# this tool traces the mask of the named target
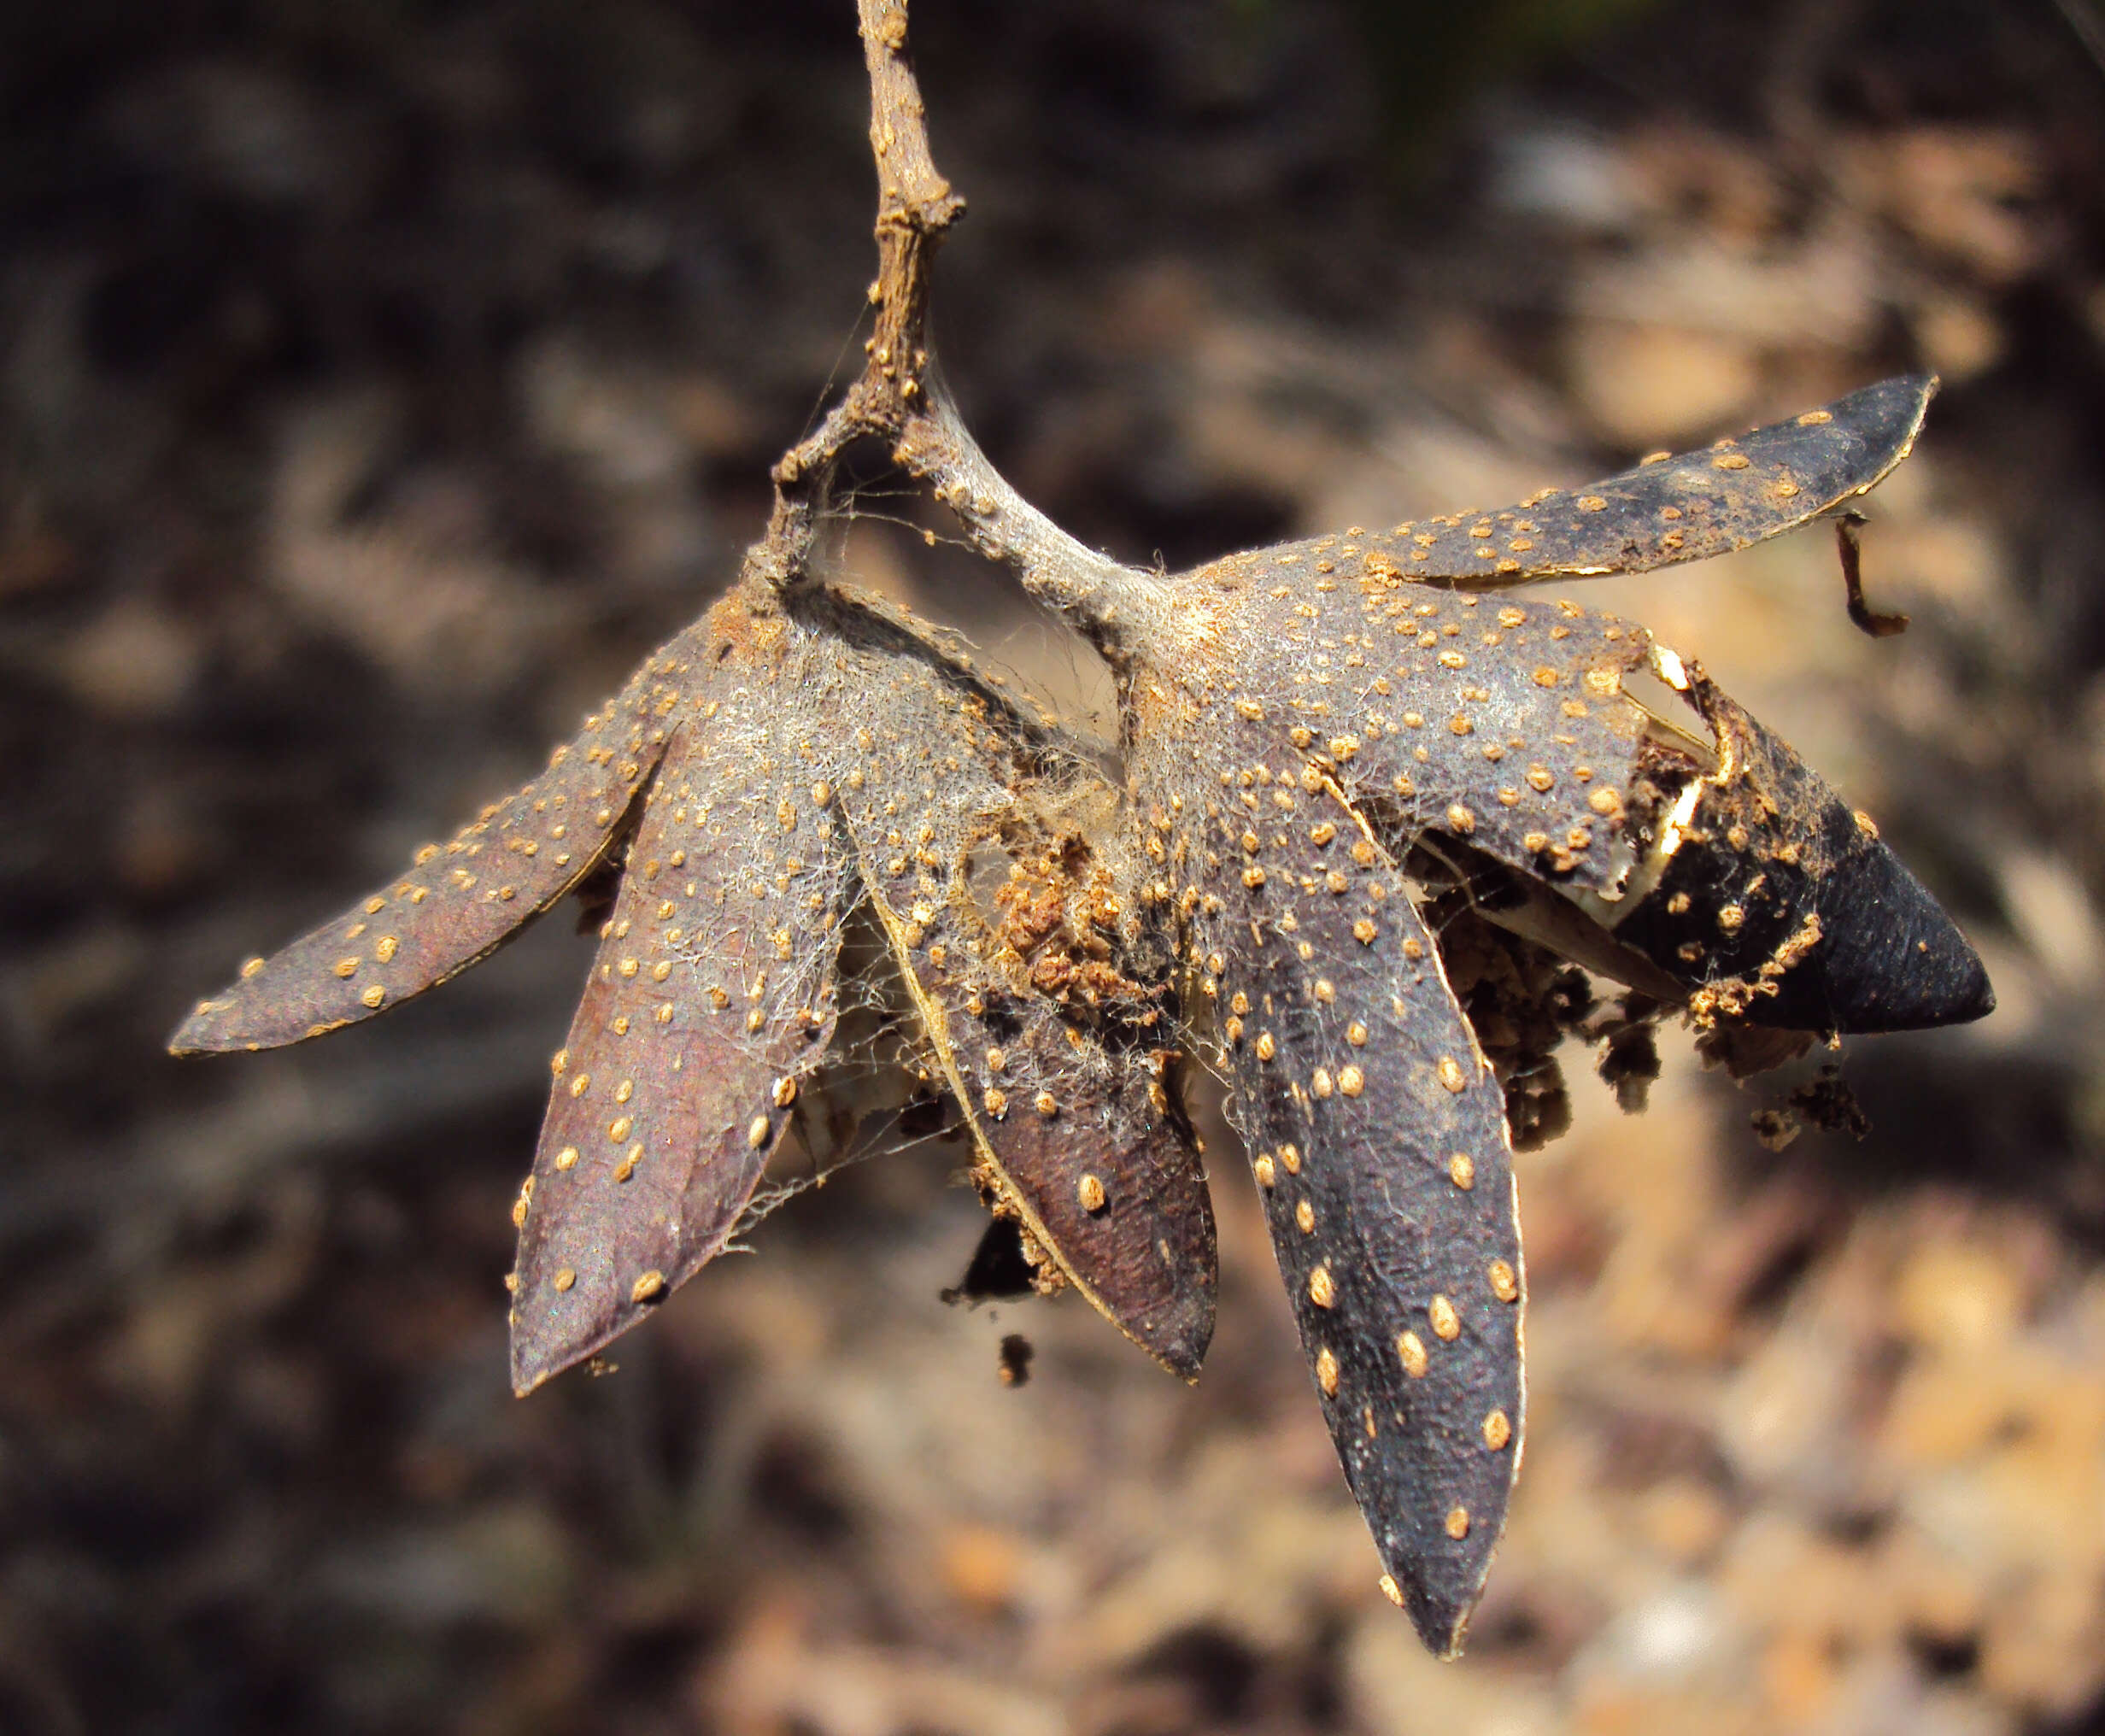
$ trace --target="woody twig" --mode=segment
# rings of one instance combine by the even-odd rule
[[[815,543],[841,455],[859,438],[882,438],[900,467],[924,483],[959,519],[978,553],[1013,570],[1029,592],[1062,613],[1120,666],[1120,613],[1105,597],[1116,592],[1129,613],[1146,594],[1145,575],[1078,542],[1022,497],[980,450],[935,372],[928,327],[933,267],[941,243],[966,207],[936,167],[929,144],[924,103],[908,50],[907,0],[859,0],[859,25],[871,90],[871,144],[878,181],[877,273],[868,291],[876,315],[863,371],[814,433],[782,455],[772,472],[776,495],[768,533],[747,553],[746,572],[781,590],[808,580]]]

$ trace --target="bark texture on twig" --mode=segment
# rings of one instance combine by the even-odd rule
[[[871,89],[871,145],[878,178],[877,273],[869,289],[876,319],[863,372],[814,433],[783,455],[774,468],[775,501],[767,536],[747,552],[745,572],[777,589],[791,588],[811,577],[811,554],[841,455],[858,438],[884,438],[901,467],[921,481],[959,518],[979,554],[1010,566],[1032,595],[1054,607],[1108,657],[1116,672],[1123,666],[1122,613],[1151,613],[1146,574],[1090,549],[1062,531],[1017,492],[981,451],[935,374],[929,326],[933,261],[943,237],[966,208],[932,161],[923,100],[909,54],[906,0],[859,0],[859,24]]]

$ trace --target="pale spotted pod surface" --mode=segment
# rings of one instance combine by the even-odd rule
[[[1297,584],[1261,554],[1235,556],[1170,582],[1190,641],[1174,682],[1144,671],[1132,686],[1149,716],[1195,740],[1234,730],[1265,747],[1217,798],[1241,814],[1244,853],[1262,852],[1310,778],[1331,779],[1399,858],[1426,843],[1461,869],[1483,857],[1511,870],[1533,906],[1519,930],[1664,1000],[1704,994],[1727,1015],[1820,1030],[1886,1030],[1969,1020],[1993,1006],[1979,957],[1885,844],[1778,740],[1639,628],[1570,603],[1439,590],[1377,570],[1345,584],[1327,555]],[[1563,895],[1561,912],[1547,911],[1542,889]],[[1486,912],[1503,920],[1487,883]]]
[[[1513,507],[1428,519],[1359,538],[1352,572],[1396,570],[1410,579],[1488,589],[1543,578],[1640,572],[1727,553],[1801,526],[1871,490],[1910,454],[1938,383],[1932,376],[1901,376],[1879,382],[1826,406],[1691,453],[1657,455],[1625,472],[1574,490],[1546,490]],[[1315,543],[1288,545],[1317,559]]]
[[[1180,708],[1142,713],[1131,761],[1158,869],[1150,901],[1170,901],[1189,925],[1191,965],[1211,1010],[1223,1064],[1327,1422],[1394,1590],[1429,1647],[1452,1655],[1481,1592],[1504,1520],[1523,1426],[1522,1268],[1503,1094],[1480,1052],[1398,871],[1324,766],[1283,745],[1265,720]]]
[[[319,1035],[398,1005],[478,961],[572,889],[601,859],[662,754],[687,682],[691,654],[684,635],[654,654],[572,742],[557,749],[545,773],[484,812],[446,844],[427,846],[403,873],[375,889],[340,916],[270,956],[250,960],[234,983],[201,1004],[169,1041],[176,1055],[274,1047]]]
[[[1625,684],[1647,665],[1651,642],[1644,630],[1562,601],[1504,600],[1410,586],[1390,574],[1347,583],[1321,569],[1296,578],[1261,554],[1234,556],[1171,581],[1180,621],[1201,624],[1178,668],[1182,699],[1173,703],[1162,677],[1144,677],[1141,696],[1159,708],[1188,703],[1197,713],[1264,743],[1269,789],[1240,781],[1228,799],[1245,809],[1258,835],[1284,800],[1279,789],[1317,766],[1354,800],[1378,803],[1415,831],[1445,831],[1514,867],[1594,890],[1613,888],[1626,865],[1616,847],[1624,818],[1622,796],[1651,718]]]
[[[1211,1336],[1217,1288],[1215,1225],[1198,1151],[1171,1079],[1167,945],[1151,943],[1122,889],[1123,813],[1103,777],[876,603],[838,595],[811,602],[831,613],[827,651],[845,686],[874,698],[834,788],[869,892],[914,1005],[925,1062],[957,1100],[975,1150],[975,1178],[997,1212],[1017,1219],[1044,1287],[1067,1284],[1172,1373],[1195,1377]]]
[[[1638,570],[1718,553],[1791,529],[1871,488],[1909,453],[1934,381],[1896,380],[1705,453],[1651,463],[1566,497],[1551,490],[1516,507],[1248,552],[1161,582],[1137,574],[1076,601],[1119,672],[1129,773],[1149,854],[1145,901],[1182,926],[1187,972],[1211,1009],[1274,1235],[1340,1457],[1390,1570],[1387,1585],[1437,1652],[1456,1651],[1502,1526],[1522,1429],[1522,1268],[1504,1103],[1398,871],[1406,855],[1453,862],[1462,885],[1486,859],[1534,901],[1526,932],[1597,968],[1631,964],[1649,994],[1689,981],[1612,941],[1609,920],[1646,903],[1698,782],[1729,772],[1732,742],[1688,717],[1663,718],[1632,689],[1645,670],[1687,693],[1681,662],[1636,629],[1568,603],[1478,594],[1533,578]]]
[[[1936,382],[1920,377],[1891,379],[1795,419],[1697,453],[1655,461],[1568,495],[1554,490],[1510,509],[1458,515],[1373,533],[1357,531],[1232,555],[1169,581],[1166,634],[1145,648],[1134,697],[1166,706],[1171,674],[1196,705],[1222,718],[1269,723],[1277,745],[1316,760],[1353,798],[1381,802],[1411,830],[1448,832],[1512,867],[1610,894],[1630,865],[1615,849],[1648,715],[1625,686],[1652,654],[1646,631],[1566,601],[1478,595],[1482,589],[1551,577],[1633,571],[1716,554],[1796,527],[1875,485],[1910,451]]]
[[[841,915],[853,891],[849,846],[823,793],[836,727],[809,687],[803,636],[773,611],[734,593],[686,637],[691,694],[665,760],[650,787],[583,1000],[553,1069],[550,1099],[531,1176],[514,1211],[520,1231],[512,1316],[513,1386],[522,1393],[605,1346],[721,1251],[742,1219],[805,1079],[821,1064],[836,1025]]]

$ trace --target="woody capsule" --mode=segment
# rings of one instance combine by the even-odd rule
[[[1326,1421],[1385,1568],[1381,1585],[1436,1654],[1456,1655],[1501,1534],[1523,1440],[1525,1281],[1510,1155],[1555,1126],[1516,1056],[1544,1057],[1574,1022],[1583,971],[1626,986],[1622,1033],[1680,1015],[1750,1069],[1816,1034],[1905,1029],[1980,1018],[1993,1000],[1973,949],[1862,816],[1687,660],[1635,626],[1522,587],[1697,560],[1832,517],[1858,625],[1890,632],[1858,591],[1852,506],[1909,455],[1936,382],[1892,378],[1769,428],[1511,507],[1246,551],[1176,576],[1129,567],[1075,542],[1017,494],[976,449],[932,367],[926,329],[933,259],[964,204],[931,160],[903,0],[858,0],[879,198],[865,367],[818,425],[776,463],[771,518],[727,596],[646,664],[539,777],[342,914],[198,1006],[171,1045],[182,1054],[285,1044],[372,1015],[468,966],[569,892],[618,880],[515,1219],[512,1374],[524,1393],[634,1325],[772,1204],[768,1162],[794,1128],[818,1151],[886,1068],[950,1108],[977,1187],[1043,1288],[1072,1287],[1173,1372],[1197,1371],[1214,1321],[1215,1227],[1178,1075],[1194,1053],[1226,1081]],[[872,439],[951,509],[972,542],[1101,651],[1119,692],[1120,771],[1006,698],[935,632],[824,579],[820,554],[845,453]]]
[[[1129,880],[1117,829],[1092,820],[1117,801],[1099,771],[1055,730],[1029,718],[905,614],[847,590],[813,587],[786,598],[748,580],[648,660],[539,777],[302,940],[243,966],[235,983],[199,1004],[170,1041],[178,1055],[267,1048],[321,1035],[389,1009],[472,965],[595,876],[618,875],[581,1004],[558,1053],[534,1165],[513,1212],[520,1239],[511,1287],[512,1377],[521,1394],[597,1351],[648,1314],[780,1199],[764,1186],[771,1158],[794,1126],[813,1151],[842,1134],[827,1123],[871,1100],[872,1074],[900,1074],[948,1099],[973,1154],[970,1177],[996,1217],[1011,1224],[1037,1289],[1072,1288],[1172,1373],[1195,1376],[1212,1333],[1216,1232],[1193,1133],[1173,1093],[1167,951],[1112,888]]]
[[[1936,382],[1893,378],[1773,427],[1512,507],[1251,550],[1168,578],[1096,562],[1068,579],[1055,561],[1025,567],[1025,581],[1099,644],[1117,677],[1130,797],[1151,871],[1144,897],[1178,933],[1193,1017],[1227,1081],[1334,1443],[1388,1570],[1382,1584],[1437,1653],[1457,1652],[1500,1534],[1522,1441],[1525,1281],[1502,1085],[1457,998],[1421,900],[1464,887],[1474,914],[1725,1035],[1755,1025],[1825,1033],[1900,1030],[1979,1018],[1994,1003],[1979,956],[1863,817],[1702,673],[1639,627],[1516,589],[1538,581],[1642,571],[1730,551],[1847,508],[1908,455]],[[955,500],[1000,487],[950,418],[931,442]]]
[[[513,1377],[524,1393],[633,1326],[765,1210],[767,1160],[793,1125],[813,1141],[838,1068],[886,1055],[951,1104],[987,1205],[1015,1231],[1038,1288],[1072,1287],[1174,1373],[1195,1375],[1211,1334],[1214,1221],[1176,1075],[1179,1051],[1199,1049],[1226,1079],[1327,1422],[1386,1568],[1381,1583],[1436,1653],[1457,1652],[1501,1531],[1524,1435],[1524,1281],[1505,1077],[1450,980],[1462,924],[1438,932],[1422,908],[1456,900],[1528,960],[1570,961],[1713,1033],[1889,1031],[1980,1018],[1993,1004],[1979,958],[1874,829],[1692,663],[1633,626],[1517,587],[1703,558],[1844,510],[1907,455],[1934,382],[1900,378],[1735,441],[1503,509],[1256,550],[1166,578],[1095,558],[1022,560],[1024,581],[1099,644],[1117,678],[1126,789],[1117,791],[1080,745],[1018,707],[915,621],[840,587],[744,578],[701,621],[654,656],[538,778],[346,912],[200,1004],[171,1042],[179,1054],[290,1043],[375,1014],[464,969],[596,873],[619,877],[516,1217]],[[896,455],[944,476],[984,548],[989,501],[1011,500],[941,402]],[[1011,508],[1001,534],[1058,551],[1057,532]],[[1523,967],[1522,1000],[1555,994]]]

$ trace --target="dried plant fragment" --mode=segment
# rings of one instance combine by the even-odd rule
[[[1646,1004],[1733,1020],[1748,1006],[1722,982],[1740,957],[1664,948],[1632,912],[1697,909],[1726,936],[1750,915],[1663,881],[1752,837],[1692,823],[1696,809],[1783,794],[1789,768],[1643,630],[1577,607],[1449,588],[1463,574],[1487,585],[1550,572],[1607,572],[1697,557],[1777,532],[1869,486],[1906,455],[1930,385],[1902,380],[1756,436],[1560,498],[1369,537],[1353,533],[1236,555],[1169,579],[1084,563],[1067,589],[1037,581],[1085,625],[1121,673],[1129,777],[1148,827],[1148,900],[1183,924],[1187,972],[1209,1005],[1332,1432],[1399,1597],[1435,1651],[1455,1649],[1502,1525],[1511,1462],[1458,1453],[1462,1410],[1484,1409],[1475,1440],[1517,1441],[1521,1422],[1520,1259],[1504,1103],[1413,898],[1439,892],[1520,938],[1503,988],[1490,951],[1468,982],[1473,1004],[1501,1018],[1510,1083],[1545,1049],[1558,1010],[1517,1020],[1516,995],[1561,996],[1551,953],[1621,980]],[[1838,956],[1868,981],[1783,1006],[1832,1023],[1873,1002],[1927,1023],[1979,1015],[1986,984],[1965,941],[1920,894],[1905,924],[1908,960],[1886,941]],[[1370,1353],[1380,1317],[1411,1381],[1455,1376],[1397,1405]],[[1806,964],[1817,936],[1775,942],[1762,925],[1756,980],[1768,984]],[[1547,1136],[1563,1113],[1559,1089],[1516,1093],[1528,1137]],[[1804,791],[1765,836],[1780,863],[1804,824]],[[1914,885],[1889,855],[1854,862],[1860,885]],[[1471,1278],[1510,1305],[1486,1317],[1451,1289]],[[1884,934],[1895,909],[1875,897],[1843,918]],[[1899,997],[1891,982],[1901,969],[1958,992]],[[1643,1060],[1628,1030],[1618,1075],[1637,1082]],[[1434,1352],[1469,1330],[1468,1360],[1448,1364]],[[1653,517],[1668,529],[1649,542],[1634,528]],[[1774,883],[1802,903],[1820,889]]]
[[[841,1012],[837,979],[844,919],[865,890],[908,976],[920,1039],[960,1100],[996,1204],[1018,1218],[1044,1263],[1168,1366],[1193,1375],[1211,1335],[1215,1290],[1213,1223],[1191,1133],[1164,1083],[1168,953],[1118,912],[1106,874],[1088,882],[1094,912],[1076,915],[1103,955],[1037,981],[972,900],[972,850],[1052,823],[1040,805],[1089,791],[1094,822],[1118,829],[1115,795],[1082,761],[897,619],[837,592],[793,611],[748,584],[661,651],[546,774],[348,916],[250,971],[177,1034],[179,1053],[292,1041],[381,1010],[465,967],[601,865],[616,883],[593,971],[554,1074],[534,1170],[520,1195],[513,1320],[514,1383],[522,1393],[605,1346],[717,1254],[748,1218],[770,1156],[830,1053]],[[894,1053],[883,1023],[858,1011],[865,1068]],[[982,1081],[987,1053],[1006,1045],[1002,1086]],[[617,858],[607,853],[636,807],[633,838]]]
[[[555,752],[548,771],[483,814],[444,846],[427,846],[413,865],[322,926],[267,959],[251,960],[234,983],[201,1004],[169,1041],[177,1055],[276,1047],[326,1033],[400,1004],[478,962],[571,890],[600,862],[663,752],[684,690],[677,645],[654,656],[573,741]]]
[[[1537,1150],[1569,1130],[1571,1100],[1557,1053],[1568,1035],[1594,1041],[1592,992],[1586,975],[1550,950],[1487,921],[1471,906],[1465,894],[1456,894],[1428,906],[1423,915],[1438,936],[1441,961],[1463,1013],[1504,1093],[1506,1116],[1515,1151]]]
[[[1820,1030],[1892,1029],[1979,1017],[1992,1003],[1979,960],[1959,932],[1887,848],[1779,742],[1641,629],[1562,601],[1512,599],[1412,583],[1457,571],[1448,540],[1522,549],[1510,578],[1625,569],[1715,553],[1780,531],[1876,483],[1911,447],[1932,381],[1887,381],[1785,424],[1556,498],[1371,537],[1334,537],[1232,556],[1167,582],[1170,608],[1123,610],[1119,645],[1177,676],[1132,682],[1133,728],[1143,760],[1155,735],[1195,742],[1230,725],[1266,729],[1272,775],[1328,777],[1366,815],[1381,844],[1421,874],[1445,854],[1450,880],[1470,879],[1492,920],[1645,994],[1715,1014]],[[1631,540],[1632,513],[1694,528],[1665,551]],[[1746,492],[1785,463],[1808,481],[1788,498]],[[1223,799],[1264,810],[1250,768]],[[1404,548],[1434,551],[1429,568],[1393,558]],[[1510,872],[1481,880],[1474,869],[1486,859]],[[1150,652],[1143,630],[1160,621],[1163,646]],[[1844,927],[1858,935],[1847,947],[1821,941]]]
[[[1167,948],[1151,945],[1099,847],[1115,851],[1122,824],[1114,792],[1053,738],[1027,726],[992,692],[950,668],[931,680],[929,648],[867,607],[836,616],[836,658],[866,692],[882,696],[863,751],[836,786],[867,889],[913,1000],[929,1066],[958,1100],[976,1151],[976,1176],[996,1213],[1016,1219],[1041,1287],[1068,1284],[1174,1373],[1195,1377],[1212,1333],[1217,1281],[1214,1223],[1195,1143],[1170,1080]]]
[[[1990,1003],[1978,959],[1927,896],[1797,758],[1639,628],[1495,593],[1533,578],[1645,570],[1741,547],[1848,505],[1908,455],[1935,382],[1893,379],[1772,428],[1514,507],[1244,554],[1171,579],[1125,568],[1069,540],[991,471],[930,372],[924,326],[933,251],[963,205],[930,161],[900,0],[860,0],[880,195],[870,365],[819,426],[776,465],[774,511],[739,590],[660,657],[551,772],[369,905],[256,968],[178,1033],[185,1051],[291,1041],[382,1008],[472,961],[605,858],[641,789],[649,789],[520,1205],[514,1372],[524,1388],[607,1340],[722,1247],[751,1208],[768,1149],[798,1116],[835,1131],[854,1093],[815,1112],[827,1047],[910,1053],[959,1100],[984,1189],[1045,1281],[1056,1271],[1174,1369],[1195,1368],[1212,1320],[1213,1225],[1171,1071],[1164,985],[1217,1043],[1336,1447],[1389,1570],[1383,1584],[1436,1651],[1455,1651],[1502,1528],[1523,1425],[1521,1262],[1506,1106],[1532,1136],[1555,1124],[1562,1089],[1523,1083],[1586,1012],[1560,957],[1630,985],[1622,1018],[1582,1029],[1610,1047],[1604,1072],[1640,1095],[1657,1012],[1682,1006],[1735,1070],[1768,1065],[1809,1040],[1754,1018],[1880,1029],[1977,1017]],[[1130,805],[1122,816],[1077,760],[909,626],[815,584],[813,554],[841,454],[874,437],[961,515],[974,542],[1094,639],[1118,676]],[[842,925],[877,922],[907,1004],[847,995]],[[1448,920],[1474,1029],[1418,900]],[[1686,701],[1692,724],[1633,690],[1647,670]],[[1878,627],[1850,559],[1844,577],[1859,623]]]
[[[1662,458],[1574,490],[1547,490],[1512,507],[1427,519],[1360,539],[1360,564],[1371,574],[1392,566],[1410,578],[1489,590],[1542,578],[1643,572],[1735,550],[1800,526],[1869,491],[1910,454],[1938,383],[1933,377],[1902,376],[1879,382],[1816,410],[1694,452]]]
[[[740,1223],[804,1081],[824,1057],[835,1026],[840,919],[852,889],[845,838],[808,792],[830,724],[804,681],[792,631],[734,596],[678,643],[705,701],[689,708],[650,789],[583,1001],[554,1069],[549,1103],[523,1206],[513,1316],[513,1382],[521,1393],[603,1346],[719,1252]]]
[[[1307,766],[1334,780],[1352,801],[1379,804],[1410,833],[1440,830],[1519,868],[1601,889],[1615,883],[1620,810],[1604,801],[1648,725],[1647,713],[1624,695],[1624,682],[1646,666],[1649,636],[1612,619],[1534,600],[1506,602],[1394,583],[1352,595],[1285,583],[1264,554],[1237,555],[1176,583],[1205,612],[1206,634],[1174,706],[1199,708],[1181,728],[1200,727],[1199,714],[1247,725],[1253,750],[1275,776],[1298,781]],[[1276,799],[1245,783],[1242,766],[1228,800],[1269,816]],[[1143,731],[1170,723],[1152,693],[1142,697]]]
[[[1916,1029],[1984,1017],[1995,1005],[1985,967],[1944,911],[1881,840],[1868,818],[1851,810],[1796,754],[1690,665],[1682,675],[1690,701],[1715,731],[1718,770],[1674,796],[1676,841],[1649,894],[1615,926],[1615,935],[1695,989],[1690,1005],[1701,1023],[1727,1016],[1791,1030],[1871,1032]]]
[[[1155,791],[1184,821],[1164,827],[1170,853],[1193,862],[1193,953],[1217,982],[1223,1060],[1234,1089],[1234,1111],[1255,1164],[1275,1248],[1339,1456],[1402,1601],[1428,1646],[1446,1656],[1457,1651],[1502,1531],[1523,1424],[1521,1251],[1502,1092],[1455,1000],[1428,928],[1405,894],[1396,868],[1332,781],[1318,773],[1286,820],[1254,821],[1210,778]],[[1209,748],[1247,768],[1271,745],[1260,724],[1225,726]]]

